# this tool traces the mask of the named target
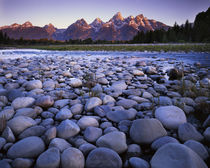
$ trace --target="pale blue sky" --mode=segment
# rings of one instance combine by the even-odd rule
[[[157,20],[169,25],[173,25],[175,21],[179,24],[185,23],[187,19],[191,22],[193,22],[195,18],[196,14],[202,11],[206,11],[210,5],[210,0],[0,0],[0,26],[16,23],[22,24],[26,21],[30,21],[33,25],[42,26],[46,24],[51,23],[59,28],[66,28],[77,20],[83,18],[89,23],[90,23],[97,17],[101,18],[105,22],[109,20],[113,15],[119,11],[122,13],[123,17],[127,17],[131,15],[135,16],[139,14],[143,14],[148,18]]]

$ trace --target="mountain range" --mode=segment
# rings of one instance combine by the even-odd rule
[[[161,22],[152,19],[148,19],[141,14],[136,16],[137,17],[130,16],[124,19],[119,11],[107,22],[103,22],[100,18],[96,18],[90,25],[83,19],[78,20],[74,23],[70,25],[67,29],[60,29],[56,28],[51,24],[46,25],[43,27],[34,26],[29,22],[25,22],[23,25],[15,23],[9,26],[0,27],[0,30],[7,34],[10,38],[17,39],[23,38],[24,39],[46,39],[58,40],[62,41],[72,39],[72,40],[79,39],[83,40],[89,38],[93,40],[103,40],[112,41],[121,40],[125,41],[126,40],[130,40],[136,35],[138,31],[153,31],[157,29],[164,29],[166,30],[170,27]]]

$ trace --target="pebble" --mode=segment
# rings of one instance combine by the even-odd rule
[[[15,99],[11,102],[13,103],[11,104],[14,109],[18,109],[23,108],[30,107],[35,103],[35,99],[32,97],[19,97]]]
[[[40,97],[37,99],[35,104],[38,106],[45,108],[53,106],[54,102],[53,98],[52,97],[48,95],[49,96],[44,96]]]
[[[0,61],[0,117],[0,140],[0,167],[14,167],[18,168],[41,167],[92,167],[112,167],[116,168],[126,167],[177,168],[182,167],[195,168],[206,167],[204,161],[208,164],[209,156],[207,144],[210,140],[209,116],[208,111],[210,102],[209,97],[209,84],[208,67],[196,66],[189,64],[184,64],[184,77],[181,81],[178,76],[173,80],[169,80],[165,69],[168,65],[180,68],[180,60],[157,59],[157,54],[147,60],[143,61],[136,56],[113,57],[115,56],[87,57],[59,56],[55,55],[51,56],[4,59]],[[95,74],[96,82],[92,88],[83,87],[84,77],[89,73]],[[183,85],[185,89],[181,90]]]
[[[50,148],[41,154],[38,158],[36,162],[36,167],[39,168],[47,168],[45,167],[55,168],[59,167],[60,163],[60,153],[58,149],[59,148],[52,147]]]
[[[155,140],[158,138],[162,137],[168,134],[160,122],[156,119],[139,119],[134,121],[130,129],[130,136],[134,142],[136,142],[138,144],[150,144]]]
[[[23,139],[17,142],[9,148],[8,153],[7,151],[7,156],[12,159],[19,158],[34,158],[40,155],[45,149],[45,145],[42,139],[38,137],[34,136],[32,136]]]
[[[14,134],[17,135],[24,131],[25,129],[30,127],[36,125],[36,123],[32,118],[24,116],[19,116],[15,117],[7,122],[7,124],[11,129]]]
[[[33,80],[26,83],[26,88],[27,90],[40,89],[42,88],[42,82],[39,80]]]
[[[122,132],[117,131],[113,131],[113,132],[108,133],[102,136],[96,141],[96,145],[100,147],[106,147],[111,149],[115,151],[119,154],[121,154],[127,150],[126,137],[126,135]]]
[[[101,168],[106,167],[121,168],[122,166],[122,161],[118,154],[114,151],[108,148],[101,147],[93,150],[89,153],[87,158],[86,161],[86,167],[89,168]]]
[[[73,115],[69,109],[67,108],[63,108],[56,114],[55,119],[61,121],[66,119],[70,119]]]
[[[203,160],[201,159],[199,155],[192,150],[186,146],[181,144],[173,143],[169,143],[160,148],[156,152],[153,156],[150,162],[152,168],[181,168],[185,167],[190,168],[207,168],[207,166]]]
[[[74,78],[70,78],[70,83],[69,83],[71,87],[81,87],[82,85],[82,81],[80,79]]]
[[[90,126],[86,128],[84,132],[84,137],[88,142],[93,143],[91,142],[96,142],[96,141],[100,136],[101,138],[102,133],[102,129],[100,128],[95,127],[91,126]]]
[[[83,130],[90,126],[97,127],[99,126],[99,123],[98,122],[94,117],[90,116],[83,116],[77,123],[79,127]]]
[[[70,137],[72,137],[76,135],[80,132],[80,128],[77,124],[70,120],[67,119],[63,121],[58,125],[57,130],[57,136],[61,138],[66,139]]]
[[[180,125],[187,122],[186,119],[185,112],[184,114],[183,110],[176,106],[164,106],[157,108],[155,111],[155,116],[158,120],[162,121],[161,122],[166,128],[171,129],[177,129],[179,126]]]
[[[137,111],[133,109],[129,109],[131,110],[121,110],[111,111],[107,113],[106,112],[106,117],[110,120],[114,122],[118,123],[123,120],[131,120],[135,118]]]
[[[193,140],[200,141],[201,141],[205,138],[200,134],[202,133],[199,133],[193,125],[189,123],[183,123],[185,124],[181,124],[178,128],[178,135],[180,140],[184,142],[191,139]]]
[[[21,158],[17,158],[13,160],[15,161],[12,162],[12,166],[15,168],[29,168],[33,166],[33,159]]]
[[[129,160],[129,164],[130,164],[132,168],[150,168],[150,166],[148,162],[140,158],[136,157],[131,157]]]
[[[65,139],[59,138],[55,138],[53,139],[52,139],[49,145],[49,148],[53,147],[57,147],[55,148],[59,149],[60,152],[62,152],[66,149],[70,147],[71,147],[71,143],[70,145]]]
[[[187,141],[183,144],[190,148],[195,152],[204,160],[206,160],[209,156],[207,149],[204,147],[204,145],[199,142],[198,142],[194,140],[189,140]]]
[[[91,98],[87,101],[85,105],[85,109],[86,111],[90,111],[96,107],[97,106],[101,105],[102,104],[102,100],[97,97],[93,97]]]
[[[75,148],[71,147],[63,151],[63,153],[61,155],[61,164],[63,168],[69,168],[67,167],[76,168],[83,168],[85,165],[85,159],[83,153],[79,150]]]

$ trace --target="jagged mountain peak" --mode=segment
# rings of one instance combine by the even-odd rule
[[[114,20],[118,20],[123,21],[124,19],[121,13],[122,12],[118,12],[112,17],[111,21],[113,19]]]
[[[44,26],[45,30],[47,28],[55,28],[53,24],[51,23],[48,24]]]
[[[21,26],[20,24],[15,23],[10,26],[13,28],[15,28]]]
[[[138,23],[144,19],[145,18],[143,14],[140,14],[136,16],[135,19],[137,23]]]
[[[28,21],[25,22],[25,23],[20,26],[24,27],[33,27],[32,23]]]
[[[74,23],[77,24],[78,24],[82,26],[85,25],[87,25],[87,23],[84,18],[78,20]]]
[[[102,23],[103,22],[100,18],[96,18],[91,24],[96,23]]]
[[[131,40],[135,36],[138,31],[142,31],[146,32],[147,31],[159,29],[163,29],[168,30],[169,26],[157,21],[150,19],[148,19],[142,14],[135,16],[131,16],[123,18],[121,13],[117,12],[108,22],[103,22],[100,18],[96,18],[90,25],[83,18],[78,20],[72,24],[66,29],[58,29],[54,27],[51,23],[43,27],[33,26],[29,21],[24,23],[23,25],[15,24],[7,26],[0,27],[0,29],[7,33],[11,38],[18,39],[22,37],[25,39],[36,39],[45,38],[57,40],[81,39],[93,38],[91,39],[95,40]]]
[[[44,28],[50,35],[51,36],[56,30],[56,29],[53,24],[49,23],[49,24],[44,26]]]
[[[100,18],[96,18],[90,25],[96,32],[98,32],[100,28],[101,28],[104,23]]]

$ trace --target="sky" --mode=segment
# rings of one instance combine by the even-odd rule
[[[27,21],[29,21],[34,25],[39,26],[43,26],[47,24],[52,23],[55,27],[60,28],[66,28],[77,20],[83,18],[89,23],[90,23],[97,17],[101,18],[106,23],[111,17],[118,12],[122,12],[121,13],[123,17],[127,17],[131,15],[135,16],[139,14],[142,14],[149,19],[154,19],[162,22],[168,25],[172,26],[175,22],[175,21],[179,24],[183,24],[187,19],[191,22],[193,22],[195,18],[196,14],[202,11],[206,11],[210,5],[210,0],[0,0],[0,26],[10,25],[14,23],[22,24]]]

